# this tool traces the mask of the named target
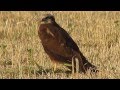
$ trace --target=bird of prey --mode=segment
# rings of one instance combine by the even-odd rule
[[[87,73],[85,72],[89,69],[94,72],[96,71],[96,67],[89,62],[88,61],[84,56],[79,49],[77,45],[67,32],[60,26],[56,23],[55,18],[54,16],[50,14],[47,14],[42,18],[41,23],[39,27],[38,34],[41,41],[43,47],[48,56],[50,57],[51,61],[55,62],[56,63],[63,63],[67,67],[72,70],[72,60],[78,59],[79,64],[79,68],[80,72]]]

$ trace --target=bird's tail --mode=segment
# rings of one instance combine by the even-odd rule
[[[96,72],[94,73],[98,72],[97,67],[92,64],[89,62],[88,61],[80,51],[79,54],[82,60],[85,70],[85,71],[90,70],[92,72]]]
[[[90,69],[92,73],[93,72],[97,72],[97,68],[89,62],[88,61],[83,55],[81,52],[79,53],[75,51],[74,50],[74,55],[72,59],[72,67],[68,67],[70,66],[67,67],[73,71],[77,72],[81,72],[86,73],[86,71]]]

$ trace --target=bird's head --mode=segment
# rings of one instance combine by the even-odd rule
[[[53,15],[49,14],[45,14],[42,19],[41,22],[46,24],[50,23],[54,23],[55,21],[55,19]]]

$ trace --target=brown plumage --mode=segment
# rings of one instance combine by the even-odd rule
[[[55,20],[54,16],[53,16],[49,14],[48,14],[43,17],[45,18],[42,18],[40,27],[39,28],[38,33],[42,44],[45,51],[48,55],[52,61],[57,62],[70,64],[71,65],[72,63],[72,59],[78,58],[79,62],[80,71],[85,73],[87,70],[91,68],[91,69],[94,73],[96,71],[96,67],[90,63],[88,61],[83,55],[80,51],[77,45],[65,30],[58,25],[55,21]],[[70,69],[72,69],[72,66],[67,66]]]

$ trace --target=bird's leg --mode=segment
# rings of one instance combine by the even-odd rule
[[[52,71],[55,72],[57,68],[56,62],[54,61],[52,61],[52,65],[53,65]]]
[[[55,72],[57,68],[57,66],[55,62],[54,65],[53,71]]]

